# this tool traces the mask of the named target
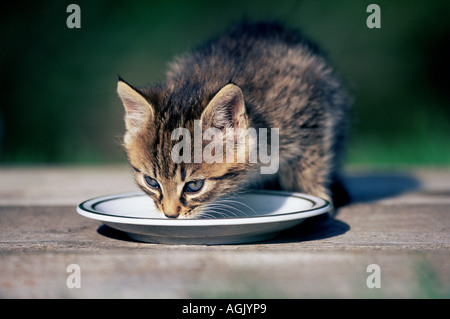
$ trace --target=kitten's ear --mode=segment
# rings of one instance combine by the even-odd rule
[[[117,90],[118,94],[122,101],[126,111],[125,117],[125,121],[127,132],[133,135],[138,132],[149,120],[153,120],[154,116],[154,111],[153,107],[137,90],[120,79],[117,85]]]
[[[217,93],[209,103],[201,115],[201,119],[204,126],[209,127],[215,127],[220,129],[231,128],[237,129],[238,128],[246,128],[247,124],[247,120],[244,97],[242,91],[237,85],[231,84],[227,84]]]

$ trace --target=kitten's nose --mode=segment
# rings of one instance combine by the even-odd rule
[[[179,214],[178,212],[174,212],[170,213],[164,212],[165,216],[169,218],[176,218],[180,215]]]
[[[167,209],[167,211],[164,211],[165,216],[169,218],[177,218],[179,216],[181,209],[181,208],[179,205],[178,207],[174,207],[170,209]]]

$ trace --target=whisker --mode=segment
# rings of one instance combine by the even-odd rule
[[[244,207],[248,210],[248,212],[244,212],[243,210],[238,208],[234,206],[228,205],[240,211],[243,215],[248,216],[252,215],[256,216],[257,214],[257,212],[251,207],[243,202],[230,199],[228,197],[226,198],[221,198],[215,201],[214,203],[224,204],[222,203],[224,203],[236,205],[240,205]]]
[[[210,218],[214,219],[215,218],[219,218],[216,216],[219,215],[221,217],[228,217],[222,212],[211,209],[210,208],[207,212],[201,211],[199,213],[199,217],[202,218]],[[216,215],[214,215],[215,213]]]
[[[231,215],[235,217],[239,217],[238,213],[245,216],[247,215],[245,212],[238,208],[234,206],[220,202],[216,201],[208,204],[203,207],[202,206],[202,211],[206,211],[209,210],[214,209],[215,213],[221,212],[221,214],[219,214],[223,217],[229,217],[229,215]],[[221,211],[225,211],[228,212],[228,215],[224,215],[226,214]]]
[[[253,208],[246,204],[242,202],[234,200],[226,199],[222,199],[218,202],[221,203],[225,202],[227,203],[238,204],[243,206],[249,210],[250,210],[253,215],[257,215],[257,213]],[[241,211],[243,212],[242,209]]]
[[[235,209],[237,208],[224,204],[218,204],[216,203],[208,207],[213,208],[214,206],[214,208],[228,212],[235,217],[239,217],[236,212],[231,209]]]

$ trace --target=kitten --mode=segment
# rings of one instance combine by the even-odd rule
[[[154,201],[157,208],[168,217],[199,217],[202,207],[221,196],[244,189],[260,187],[307,193],[332,201],[332,184],[337,181],[341,150],[346,133],[349,98],[340,80],[314,46],[299,34],[276,23],[241,23],[223,35],[213,40],[196,50],[180,56],[170,65],[165,83],[138,89],[119,78],[117,90],[126,111],[124,145],[138,184]],[[225,161],[218,163],[197,162],[193,160],[174,161],[173,155],[174,149],[181,139],[174,138],[174,129],[185,128],[192,138],[186,145],[195,148],[195,124],[204,132],[211,127],[224,135],[216,141],[240,139],[243,131],[253,127],[258,133],[261,128],[278,128],[278,141],[271,138],[272,134],[262,141],[268,144],[267,149],[271,149],[275,140],[278,144],[277,154],[270,154],[279,164],[274,174],[261,174],[260,167],[268,165],[260,160],[250,161],[251,148],[260,147],[256,138],[248,135],[243,137],[248,143],[240,147],[233,145],[234,159],[241,154],[246,161]],[[198,150],[189,150],[185,147],[179,155],[187,159],[199,155]],[[203,139],[200,143],[204,149],[213,140]],[[212,156],[220,148],[221,144],[214,149]]]

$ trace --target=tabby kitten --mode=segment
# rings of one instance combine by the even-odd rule
[[[124,144],[131,165],[134,169],[137,183],[154,201],[158,209],[168,217],[199,217],[205,205],[222,196],[241,190],[260,187],[307,193],[332,201],[332,185],[338,178],[339,160],[347,125],[348,96],[340,80],[314,46],[293,30],[289,30],[276,23],[242,23],[196,50],[180,56],[169,67],[165,83],[138,89],[119,78],[117,89],[126,111],[125,119],[126,129]],[[174,138],[173,132],[178,128],[185,128],[191,133],[190,150],[185,148],[180,155],[195,155],[194,144],[196,122],[200,125],[202,132],[211,127],[223,133],[222,139],[236,141],[246,129],[278,128],[277,153],[271,155],[279,164],[277,171],[272,174],[261,174],[260,168],[266,164],[249,160],[250,148],[259,147],[257,139],[247,136],[247,144],[242,147],[233,146],[234,156],[243,155],[246,161],[227,161],[210,163],[191,160],[178,162],[173,160],[173,149],[182,138]],[[269,150],[275,141],[269,135],[266,140]],[[201,142],[203,149],[212,141],[204,138]]]

